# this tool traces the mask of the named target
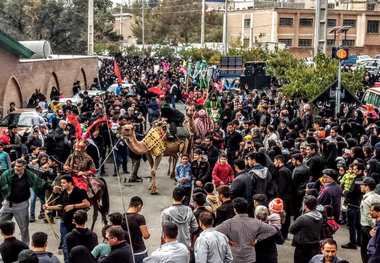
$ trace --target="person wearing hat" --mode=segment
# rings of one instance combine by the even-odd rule
[[[369,213],[372,205],[376,203],[380,203],[380,195],[375,192],[376,184],[375,180],[371,177],[364,177],[363,180],[358,182],[361,192],[364,194],[360,204],[360,213],[361,235],[361,256],[364,263],[368,262],[367,247],[369,241],[371,237],[370,232],[374,224],[374,223]]]
[[[357,245],[360,245],[361,242],[360,237],[361,228],[360,223],[360,205],[362,197],[362,194],[359,183],[362,181],[365,168],[363,164],[358,162],[354,162],[352,171],[355,175],[355,179],[353,181],[349,190],[348,191],[344,191],[345,201],[347,205],[347,222],[349,229],[350,242],[346,244],[342,245],[342,248],[351,249],[356,249]]]
[[[318,196],[318,203],[323,206],[331,206],[334,219],[338,222],[340,215],[341,202],[342,190],[338,184],[337,183],[338,173],[333,169],[324,169],[322,172],[322,176],[321,181],[323,185],[323,187]]]

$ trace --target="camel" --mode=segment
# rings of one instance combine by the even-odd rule
[[[173,179],[175,176],[175,169],[178,157],[185,153],[189,154],[191,149],[192,139],[195,129],[193,118],[194,112],[194,107],[188,107],[186,114],[186,118],[182,126],[189,132],[189,137],[172,141],[168,141],[166,137],[167,129],[168,124],[164,121],[160,120],[155,122],[147,134],[142,141],[138,141],[135,135],[134,126],[131,124],[124,125],[121,129],[121,134],[130,149],[135,153],[141,155],[146,154],[151,170],[151,175],[152,179],[150,187],[151,194],[158,194],[157,186],[156,173],[162,158],[166,156],[169,157],[169,166],[167,174]],[[151,147],[146,143],[150,133],[155,133],[156,136],[159,136],[158,144],[161,144],[161,150],[157,150],[157,146]]]

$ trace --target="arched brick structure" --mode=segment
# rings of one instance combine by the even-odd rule
[[[80,85],[81,83],[81,87],[82,89],[85,88],[87,89],[88,87],[87,78],[85,70],[82,68],[81,67],[81,71],[82,77]]]
[[[8,108],[10,103],[13,102],[16,104],[16,108],[20,108],[24,105],[23,101],[20,84],[16,77],[15,76],[11,76],[8,81],[5,90],[3,98],[3,102],[2,104],[4,108],[2,109],[4,113],[6,112]]]
[[[50,94],[52,90],[53,85],[54,86],[59,90],[60,90],[59,81],[56,73],[54,72],[52,72],[51,76],[47,85],[45,89],[44,94],[49,98],[50,98]]]

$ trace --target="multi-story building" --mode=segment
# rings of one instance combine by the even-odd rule
[[[311,8],[297,7],[297,3],[282,3],[282,8],[279,3],[275,3],[271,8],[267,7],[250,9],[234,10],[229,12],[228,28],[229,42],[233,43],[237,41],[245,46],[250,47],[265,43],[284,43],[292,52],[301,57],[312,56],[313,48],[315,20],[315,10]],[[337,41],[335,42],[333,33],[328,33],[327,38],[327,47],[330,48],[335,45],[341,44],[350,47],[350,53],[355,54],[368,54],[372,55],[380,53],[380,11],[358,10],[344,10],[336,9],[328,9],[327,31],[329,32],[333,27],[343,25],[348,25],[352,28],[346,33],[346,41],[343,36],[337,36]]]
[[[121,40],[124,45],[129,46],[134,45],[137,43],[137,39],[134,35],[132,31],[132,27],[135,23],[135,18],[133,14],[129,13],[116,13],[112,15],[116,18],[115,19],[113,26],[115,32],[116,32],[124,38]]]

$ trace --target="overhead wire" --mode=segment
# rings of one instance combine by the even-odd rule
[[[134,255],[134,251],[129,224],[129,221],[127,215],[127,210],[126,208],[124,196],[121,183],[121,179],[118,167],[116,167],[117,165],[115,151],[115,146],[118,144],[114,145],[110,128],[108,124],[108,118],[104,99],[103,97],[101,101],[104,113],[107,118],[107,129],[110,142],[112,148],[111,149],[114,163],[115,167],[115,172],[117,176],[118,186],[121,199],[122,206],[123,212],[123,216],[125,220],[127,228],[128,233],[128,237],[132,255],[133,263],[136,263]],[[99,73],[98,64],[97,67],[97,71],[98,79],[100,79],[99,77]],[[102,87],[100,81],[98,83],[100,88],[102,89]],[[116,143],[119,143],[120,139],[119,141]]]

